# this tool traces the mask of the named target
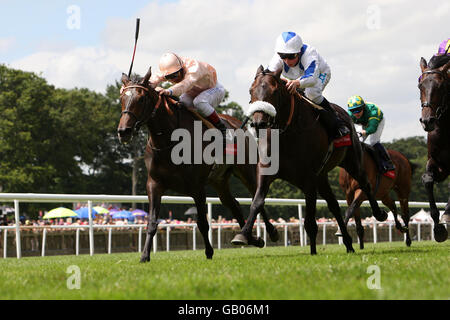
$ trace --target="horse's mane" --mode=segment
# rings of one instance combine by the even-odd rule
[[[450,61],[450,55],[434,55],[430,60],[428,66],[429,69],[435,69],[440,67],[444,65],[448,62]]]

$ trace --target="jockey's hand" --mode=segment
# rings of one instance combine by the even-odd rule
[[[172,95],[172,90],[170,89],[166,89],[162,88],[159,90],[155,90],[158,91],[159,95],[163,95],[170,96]]]
[[[288,91],[290,94],[294,94],[296,91],[296,89],[300,87],[300,83],[299,80],[288,80],[286,84],[286,87]]]
[[[123,91],[125,88],[125,87],[123,84],[120,89],[120,95],[122,95]]]
[[[365,138],[367,137],[367,133],[366,130],[362,130],[361,133],[362,137]]]

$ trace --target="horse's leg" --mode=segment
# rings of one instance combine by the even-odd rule
[[[363,248],[364,250],[364,228],[361,222],[360,212],[360,208],[358,206],[355,211],[354,218],[356,226],[356,230],[358,237],[361,251]]]
[[[233,216],[238,222],[242,230],[245,225],[245,221],[243,216],[241,207],[239,203],[232,195],[230,191],[229,186],[227,179],[223,179],[216,181],[210,183],[212,184],[217,192],[220,199],[223,205],[231,211]],[[264,240],[260,238],[254,238],[252,235],[248,240],[248,244],[256,246],[262,248],[265,244]]]
[[[366,195],[371,207],[373,215],[378,221],[384,221],[387,219],[387,215],[386,211],[382,210],[379,206],[374,194],[372,193],[372,189],[368,179],[367,174],[363,165],[362,156],[358,156],[359,152],[356,152],[355,140],[353,138],[354,147],[348,150],[347,151],[346,158],[343,164],[344,169],[357,181],[360,187]],[[346,215],[353,215],[349,212],[350,206],[347,210]]]
[[[409,220],[410,218],[408,201],[408,197],[404,198],[400,197],[400,193],[399,195],[399,200],[402,213],[401,216],[404,222],[405,227],[404,228],[406,235],[406,240],[405,242],[408,247],[410,247],[412,242],[410,237],[409,230]]]
[[[162,189],[154,180],[148,179],[146,187],[149,200],[149,217],[147,227],[146,238],[144,248],[141,257],[140,262],[150,262],[150,254],[154,237],[157,231],[158,222],[157,222],[159,214],[161,201],[161,197],[163,193]]]
[[[208,233],[209,229],[209,225],[207,220],[206,197],[204,189],[200,190],[199,189],[199,193],[193,196],[194,201],[196,205],[198,213],[197,216],[197,225],[202,235],[204,241],[205,247],[205,254],[207,259],[212,259],[214,251],[209,240]]]
[[[353,199],[353,200],[347,209],[345,215],[345,216],[344,222],[346,226],[351,218],[354,217],[355,212],[360,206],[365,199],[366,201],[366,196],[362,190],[361,189],[357,189],[354,194]]]
[[[449,196],[447,204],[445,208],[444,214],[443,214],[440,222],[445,224],[448,225],[450,221],[450,196]],[[450,181],[448,185],[449,190],[450,192]]]
[[[256,192],[256,171],[253,167],[249,166],[237,166],[234,172],[235,176],[238,177],[252,195],[254,196]],[[279,235],[277,230],[270,221],[265,211],[264,206],[260,212],[263,218],[266,228],[266,230],[272,242],[277,242],[279,238]]]
[[[446,241],[448,237],[448,233],[444,225],[439,223],[439,217],[440,213],[436,205],[433,189],[434,183],[434,177],[438,169],[430,158],[427,163],[426,170],[422,177],[422,181],[424,185],[429,201],[431,213],[431,216],[434,222],[434,237],[437,242],[441,242]]]
[[[347,252],[354,252],[352,245],[352,239],[348,232],[346,225],[344,223],[342,216],[341,216],[339,204],[329,184],[328,177],[325,175],[319,178],[318,185],[318,189],[319,193],[324,200],[326,200],[328,208],[333,214],[336,219],[340,229],[343,237],[343,241],[347,249]]]
[[[269,190],[271,182],[276,178],[273,176],[259,175],[258,178],[257,189],[250,208],[250,212],[246,223],[239,234],[238,234],[232,239],[231,243],[235,245],[248,245],[248,239],[250,239],[252,235],[253,226],[258,212],[262,212],[264,205],[264,200]]]
[[[317,196],[315,188],[310,188],[310,190],[304,190],[306,207],[305,224],[304,226],[310,240],[310,251],[311,255],[317,254],[316,247],[316,240],[318,228],[315,216],[316,214],[316,206]]]

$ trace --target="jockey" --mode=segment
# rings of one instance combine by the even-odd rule
[[[276,39],[275,53],[270,62],[268,68],[269,71],[276,71],[282,68],[282,75],[287,81],[287,89],[292,94],[298,89],[303,89],[307,98],[324,108],[320,117],[326,127],[329,134],[335,138],[341,137],[351,133],[345,125],[337,116],[336,112],[330,105],[328,101],[322,94],[322,93],[329,81],[331,74],[330,68],[326,61],[322,58],[314,47],[304,44],[300,36],[293,32],[284,32]]]
[[[380,157],[382,173],[389,171],[394,170],[394,166],[387,151],[380,142],[380,138],[385,124],[385,120],[383,113],[379,107],[372,103],[365,103],[362,97],[356,95],[349,98],[347,105],[348,105],[348,112],[355,124],[360,124],[363,128],[361,133],[364,138],[368,138],[368,144],[374,147]]]
[[[149,81],[150,85],[161,95],[180,96],[180,102],[187,107],[194,107],[199,113],[213,124],[225,137],[226,128],[220,119],[214,108],[218,106],[224,98],[225,94],[225,89],[217,80],[216,70],[209,64],[189,58],[179,56],[174,53],[166,53],[161,56],[159,63],[159,68],[160,72],[152,75]],[[167,89],[156,86],[165,81],[169,82],[174,85]]]

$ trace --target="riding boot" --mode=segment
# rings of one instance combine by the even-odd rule
[[[321,112],[321,117],[323,121],[322,121],[331,137],[334,139],[342,137],[350,133],[349,129],[347,127],[343,121],[339,119],[335,110],[331,106],[326,98],[324,97],[322,102],[319,105],[324,108]]]
[[[226,131],[227,129],[225,125],[219,117],[215,110],[211,115],[207,117],[207,121],[208,119],[217,129],[221,131],[222,135],[223,143],[224,146],[226,146]]]
[[[381,168],[383,168],[383,173],[389,171],[396,169],[387,151],[384,146],[380,143],[379,142],[373,145],[376,150],[379,156]]]

